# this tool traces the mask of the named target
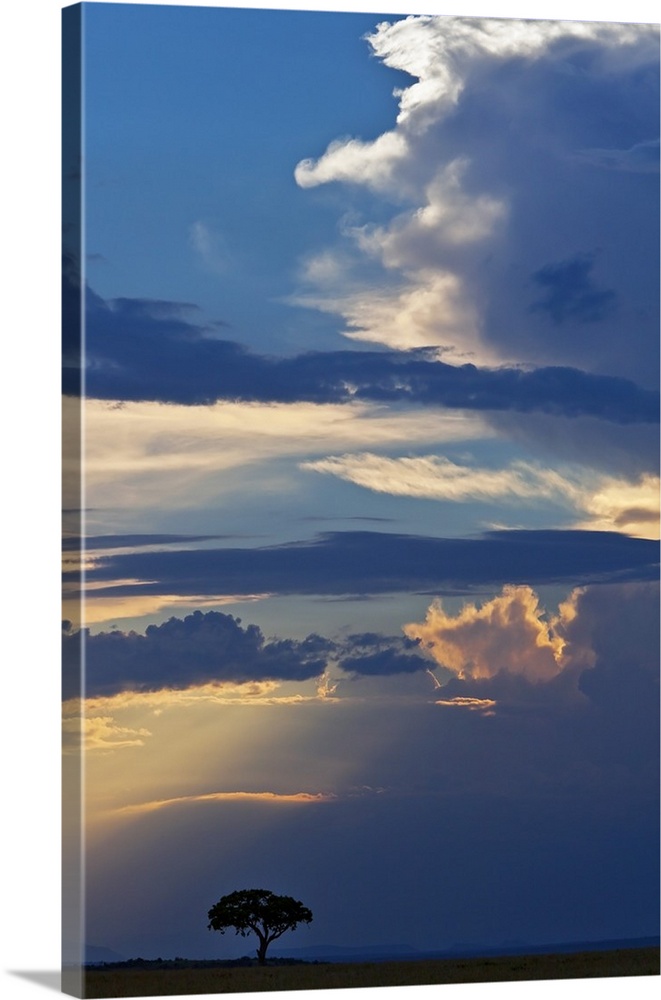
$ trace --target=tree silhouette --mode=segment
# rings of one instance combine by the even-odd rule
[[[300,902],[289,896],[276,895],[270,891],[261,889],[236,891],[221,898],[208,912],[209,923],[208,929],[218,930],[223,935],[228,928],[234,928],[237,935],[246,936],[253,932],[259,940],[257,955],[259,965],[266,965],[266,952],[269,944],[288,930],[294,930],[299,923],[310,923],[313,918],[312,912]]]

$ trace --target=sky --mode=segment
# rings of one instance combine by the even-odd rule
[[[356,15],[269,15],[207,10],[197,32],[174,9],[88,6],[88,143],[86,258],[87,304],[87,677],[89,941],[131,954],[233,955],[245,944],[206,931],[206,910],[224,892],[259,881],[303,899],[316,918],[287,944],[405,943],[420,947],[657,934],[656,548],[657,519],[655,218],[656,43],[641,29],[482,35],[468,25]],[[66,646],[77,655],[76,600]],[[306,35],[282,73],[281,53]],[[126,886],[135,894],[127,922]]]
[[[250,951],[249,942],[208,932],[205,913],[220,896],[240,888],[263,887],[300,898],[315,917],[281,946],[408,946],[424,950],[644,937],[658,932],[658,30],[650,25],[289,11],[88,4],[84,7],[83,256],[67,228],[64,239],[64,429],[75,428],[80,386],[84,396],[83,494],[65,483],[64,768],[85,757],[85,940],[127,957],[233,957]],[[68,339],[80,272],[85,310],[83,367]],[[78,184],[77,164],[65,150],[65,183]]]

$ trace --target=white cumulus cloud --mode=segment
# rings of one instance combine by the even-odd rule
[[[553,105],[555,90],[575,72],[572,61],[580,53],[589,53],[591,77],[612,80],[658,57],[658,38],[654,25],[433,16],[412,16],[393,22],[383,22],[366,38],[375,56],[388,67],[409,74],[412,83],[396,91],[398,111],[393,127],[370,141],[353,136],[332,139],[322,156],[301,161],[294,172],[299,187],[308,188],[333,182],[366,189],[383,199],[378,221],[361,220],[343,228],[343,237],[360,255],[350,287],[343,292],[308,273],[308,285],[289,300],[342,317],[345,336],[402,349],[438,345],[453,363],[494,364],[536,360],[537,341],[522,345],[530,319],[523,268],[539,269],[556,249],[557,214],[547,194],[560,183],[551,158],[580,159],[570,135],[555,136],[555,123],[568,117]],[[588,195],[571,230],[571,239],[593,240],[602,231],[595,219],[603,219],[604,207],[595,212]],[[528,75],[550,73],[544,92],[548,107],[526,96]],[[547,149],[540,167],[539,152]],[[531,198],[537,209],[530,215]],[[374,276],[374,264],[383,270]]]

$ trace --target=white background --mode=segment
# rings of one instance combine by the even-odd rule
[[[59,496],[59,253],[60,10],[66,4],[58,0],[11,0],[3,4],[0,26],[2,95],[0,171],[2,175],[3,313],[10,312],[2,330],[2,447],[0,454],[3,539],[0,583],[2,691],[3,782],[1,786],[0,991],[7,1000],[44,997],[57,986],[60,952],[60,849]],[[182,6],[278,7],[392,13],[428,13],[630,21],[659,21],[655,0],[439,0],[346,3],[340,0],[221,4],[212,0],[175,0]],[[442,993],[452,1000],[544,1000],[557,997],[558,991],[579,992],[582,999],[646,998],[656,994],[658,978],[424,987],[414,990],[362,991],[361,997],[413,997],[422,1000]],[[36,975],[49,971],[50,988]],[[19,972],[36,974],[32,980]],[[330,1000],[337,991],[324,992]]]

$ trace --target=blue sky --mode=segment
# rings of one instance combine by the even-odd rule
[[[328,133],[344,129],[370,136],[387,127],[393,104],[392,74],[366,57],[361,37],[374,23],[373,15],[340,15],[317,12],[227,10],[221,24],[214,9],[200,9],[192,26],[185,8],[165,8],[156,25],[138,8],[126,11],[126,24],[118,23],[111,10],[101,5],[89,12],[90,29],[103,34],[105,59],[89,58],[86,99],[99,109],[98,128],[93,121],[88,128],[89,166],[100,196],[89,196],[90,254],[99,253],[104,259],[92,263],[98,289],[104,296],[160,297],[165,285],[175,301],[193,301],[209,317],[239,327],[250,344],[294,350],[318,334],[319,319],[310,331],[281,303],[297,259],[325,237],[336,220],[336,199],[320,198],[312,212],[295,185],[292,167],[310,151],[324,152]],[[195,56],[195,72],[179,44],[183,31]],[[157,265],[153,245],[161,247]],[[282,52],[288,52],[285,72]],[[276,238],[280,253],[272,253]]]
[[[85,654],[87,941],[125,955],[233,955],[233,939],[212,940],[197,917],[221,895],[252,882],[302,898],[316,917],[291,943],[358,945],[398,943],[424,949],[636,937],[657,933],[658,298],[658,32],[649,25],[94,5],[83,6],[85,48],[84,177],[85,600],[82,618],[76,564],[77,497],[65,498],[65,734],[72,762],[78,749],[75,666]],[[75,354],[65,357],[65,424],[76,412],[80,372]],[[65,307],[75,303],[76,249],[65,241]],[[140,898],[127,921],[122,885]]]
[[[174,31],[150,25],[150,55],[141,66],[138,13],[130,32],[102,34],[123,53],[105,82],[99,59],[95,98],[109,125],[90,140],[87,279],[115,351],[130,319],[135,365],[108,351],[95,371],[127,373],[90,403],[89,533],[104,538],[89,580],[116,588],[88,602],[93,633],[115,630],[122,687],[128,633],[202,612],[181,626],[193,661],[206,633],[216,649],[229,629],[241,656],[258,642],[249,683],[226,654],[224,672],[200,658],[195,672],[145,678],[131,667],[134,690],[119,696],[97,655],[99,687],[88,707],[92,789],[108,791],[103,803],[90,794],[92,884],[98,900],[120,872],[130,873],[146,902],[134,925],[120,929],[120,911],[92,915],[94,941],[118,948],[218,954],[224,943],[190,927],[226,887],[227,870],[299,894],[319,915],[310,931],[333,944],[358,939],[327,879],[379,895],[384,865],[401,860],[391,891],[432,890],[453,864],[453,918],[464,939],[497,941],[520,934],[500,916],[513,908],[539,938],[638,933],[658,910],[643,891],[656,850],[655,712],[640,716],[653,684],[654,598],[647,580],[655,516],[656,436],[649,416],[656,385],[654,194],[653,73],[639,43],[613,59],[610,44],[557,42],[553,59],[537,54],[526,68],[531,102],[548,97],[534,123],[521,96],[519,59],[466,54],[461,98],[452,114],[440,117],[432,100],[424,131],[406,133],[408,158],[363,145],[349,165],[346,146],[323,158],[331,141],[353,136],[367,143],[396,130],[393,87],[407,87],[402,71],[384,66],[361,37],[384,18],[325,16],[324,44],[297,52],[303,86],[278,59],[293,14],[281,15],[268,38],[248,30],[249,15],[232,12],[231,73],[211,31],[191,38],[191,69],[168,61]],[[495,531],[508,564],[519,529],[536,530],[538,564],[513,580],[494,571],[477,580],[456,569],[431,587],[350,594],[290,592],[277,582],[267,597],[252,574],[250,593],[219,594],[201,573],[192,603],[180,571],[201,550],[229,565],[244,589],[251,560],[291,559],[326,546],[331,586],[347,545],[361,544],[383,562],[391,551],[400,577],[413,534],[432,553],[453,539],[485,556]],[[213,338],[235,346],[249,373],[280,357],[319,393],[330,352],[363,353],[361,396],[342,400],[345,367],[333,368],[332,400],[283,403],[270,392],[208,405],[157,403],[145,391],[145,375],[170,376],[177,334],[192,345]],[[480,394],[490,371],[522,371],[536,379],[524,410],[429,403],[418,382],[397,381],[398,398],[374,376],[394,351],[441,348],[442,364],[475,363]],[[159,865],[194,840],[205,847],[169,880],[165,895],[186,901],[182,917],[157,939],[150,938],[153,873],[135,844],[148,844],[169,815]],[[509,888],[470,861],[485,845],[478,831],[487,816],[502,846],[496,870],[519,873]],[[274,848],[255,872],[254,853],[236,849],[257,815]],[[313,668],[334,642],[331,672],[295,681],[294,667]],[[424,925],[410,944],[445,940],[446,930]],[[158,769],[170,747],[180,772],[169,782]],[[220,856],[208,836],[219,820],[228,830]],[[155,547],[163,551],[161,577],[146,576]],[[164,633],[150,632],[140,662],[146,664]],[[284,796],[320,795],[288,814]],[[199,772],[199,753],[233,765]],[[487,652],[470,645],[489,620]],[[599,878],[604,869],[620,872],[605,894]],[[571,875],[572,920],[560,889]],[[257,732],[270,734],[268,768]],[[129,770],[136,776],[129,795],[119,786]],[[503,810],[503,773],[512,797]],[[375,830],[390,831],[376,851]]]

